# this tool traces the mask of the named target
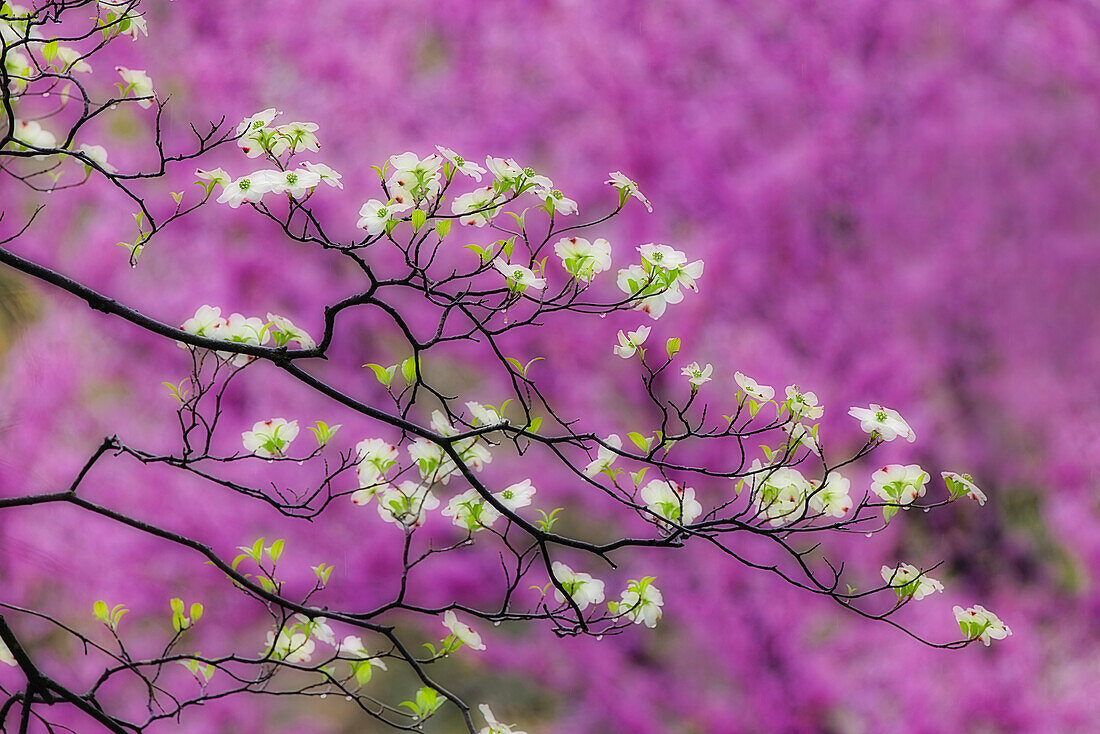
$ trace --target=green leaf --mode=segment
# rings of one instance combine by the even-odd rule
[[[628,432],[628,437],[638,448],[647,453],[648,453],[650,446],[650,440],[637,432]]]
[[[531,433],[537,433],[542,424],[543,420],[542,416],[534,416],[531,420],[530,424],[525,430]]]
[[[411,222],[415,231],[419,231],[423,227],[426,222],[427,217],[425,212],[420,209],[415,209],[411,216]]]
[[[668,339],[666,343],[666,352],[670,360],[680,351],[681,345],[681,339],[677,337],[673,337]]]
[[[420,365],[418,357],[410,357],[402,362],[400,366],[400,370],[403,377],[408,384],[413,384],[416,380]]]
[[[58,41],[55,39],[47,43],[42,50],[43,57],[48,64],[52,63],[52,62],[57,55],[58,49]]]
[[[450,232],[452,225],[452,219],[441,219],[436,222],[435,229],[440,240],[444,239]]]
[[[195,602],[190,607],[190,617],[192,622],[197,622],[204,615],[204,608],[202,604]]]
[[[398,365],[388,367],[384,367],[381,365],[373,363],[362,365],[371,369],[374,373],[378,382],[389,389]]]
[[[262,559],[264,538],[262,536],[256,540],[253,545],[250,552],[253,559],[258,563],[260,563]]]
[[[108,608],[106,602],[102,600],[97,600],[93,606],[93,613],[96,618],[102,622],[107,623],[109,622],[108,613]]]
[[[464,249],[468,249],[476,253],[482,263],[488,263],[492,257],[492,252],[476,244],[464,245]],[[449,221],[448,219],[443,221]]]
[[[172,197],[176,201],[177,205],[181,203],[184,194],[183,190],[179,192],[170,192]]]
[[[285,541],[284,539],[276,539],[267,550],[268,555],[274,563],[277,563],[283,552]]]
[[[883,514],[885,522],[889,522],[892,517],[899,511],[900,507],[897,505],[888,505],[883,508]]]

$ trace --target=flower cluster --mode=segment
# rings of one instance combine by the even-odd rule
[[[295,326],[289,319],[268,312],[266,322],[256,317],[246,317],[238,312],[223,318],[221,308],[203,304],[194,315],[179,326],[182,331],[195,335],[228,342],[257,345],[263,345],[273,340],[280,348],[294,342],[304,349],[316,348],[316,342],[303,330]],[[218,351],[218,356],[230,365],[238,367],[248,364],[254,357],[249,355]],[[192,348],[183,342],[176,342],[181,348]]]
[[[696,280],[703,274],[704,264],[702,260],[696,260],[689,263],[685,254],[666,245],[650,243],[637,248],[642,262],[618,271],[617,284],[620,289],[636,301],[634,308],[646,313],[655,320],[664,314],[669,304],[676,304],[683,300],[682,286],[697,292]]]

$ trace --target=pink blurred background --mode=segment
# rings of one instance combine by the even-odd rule
[[[1083,732],[1100,728],[1100,601],[1094,570],[1100,558],[1097,470],[1100,463],[1100,296],[1100,8],[1086,0],[892,2],[780,0],[448,2],[262,2],[156,4],[146,9],[151,37],[113,52],[173,95],[167,120],[182,143],[187,121],[242,117],[269,106],[321,125],[321,159],[344,174],[345,192],[324,192],[323,209],[339,235],[351,235],[358,204],[379,194],[370,165],[408,149],[426,155],[439,142],[475,160],[487,154],[515,157],[547,174],[588,213],[614,205],[605,174],[622,169],[655,204],[652,216],[637,206],[604,230],[622,263],[645,241],[666,241],[708,262],[700,290],[658,323],[654,337],[681,336],[689,358],[719,365],[712,395],[732,394],[734,368],[779,387],[794,382],[818,393],[827,409],[824,429],[840,450],[858,446],[847,406],[877,401],[901,409],[921,438],[913,447],[887,446],[877,459],[973,473],[991,501],[907,518],[871,541],[859,535],[835,547],[870,584],[880,563],[944,561],[946,593],[906,611],[905,623],[939,640],[954,635],[951,605],[983,603],[1011,625],[1015,635],[997,646],[950,652],[931,649],[699,548],[633,557],[622,575],[655,574],[668,604],[661,628],[608,639],[558,642],[548,629],[484,629],[489,651],[465,656],[440,678],[535,734],[810,732]],[[0,493],[11,495],[62,487],[107,433],[153,449],[172,450],[172,405],[159,383],[185,377],[185,352],[5,272],[0,357]],[[289,242],[249,211],[207,207],[155,241],[133,272],[114,243],[130,234],[129,212],[107,188],[87,187],[63,199],[17,248],[167,322],[179,323],[205,302],[256,315],[276,310],[316,333],[322,308],[360,285],[345,264]],[[199,633],[201,650],[261,647],[265,620],[196,558],[61,509],[0,514],[0,583],[6,599],[41,606],[90,629],[90,604],[99,597],[134,607],[135,627],[157,637],[171,595],[204,600],[210,616]],[[117,459],[88,478],[88,496],[188,532],[226,554],[258,535],[287,536],[292,582],[305,585],[313,562],[336,563],[331,604],[365,605],[390,591],[396,535],[354,507],[341,507],[307,529],[204,485]],[[609,355],[614,332],[639,322],[627,317],[529,334],[521,348],[547,357],[546,387],[601,430],[631,422],[632,374]],[[364,732],[338,703],[300,707],[250,699],[213,705],[162,728],[199,732]],[[377,431],[259,365],[230,395],[227,438],[272,415],[342,423],[345,445]],[[315,369],[327,379],[381,398],[359,364],[400,360],[397,337],[369,320],[351,318],[331,362]],[[487,597],[477,583],[494,559],[462,556],[438,567],[440,592],[474,603]],[[98,132],[122,165],[148,120],[125,111]],[[548,479],[543,497],[583,509],[585,491]],[[473,400],[497,398],[469,365],[452,365]],[[603,516],[577,509],[569,523],[575,533],[598,532]],[[234,152],[207,161],[241,174],[251,165]],[[412,682],[395,676],[378,689],[407,697]],[[174,172],[172,191],[190,185],[189,169]],[[43,631],[38,646],[62,651],[62,643]]]

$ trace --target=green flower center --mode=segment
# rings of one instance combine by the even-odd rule
[[[520,280],[522,279],[524,274],[522,270],[516,269],[513,274],[513,278],[516,280]]]
[[[458,155],[454,155],[454,162],[457,167],[461,167],[465,165],[464,159]]]
[[[249,189],[251,185],[250,179],[245,178],[241,179],[238,185],[240,190],[244,191]]]
[[[377,211],[376,216],[380,218],[383,218],[387,216],[388,212],[386,208],[381,208]]]
[[[298,182],[298,176],[293,173],[289,173],[286,178],[288,184],[293,185]]]
[[[266,124],[261,120],[255,120],[252,125],[253,130],[257,130],[262,129]]]
[[[513,491],[509,489],[502,492],[502,497],[509,500],[513,499],[515,496]]]
[[[559,200],[563,199],[564,197],[563,193],[559,190],[553,190],[551,193],[552,197]]]
[[[885,422],[887,419],[887,414],[883,411],[877,411],[875,415],[876,420],[880,422]]]
[[[535,173],[533,169],[529,167],[523,169],[523,174],[530,177],[531,176],[535,175]]]

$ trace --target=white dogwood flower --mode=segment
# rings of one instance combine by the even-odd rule
[[[850,495],[850,480],[834,471],[829,473],[828,478],[824,485],[814,488],[813,492],[809,498],[810,506],[815,512],[839,518],[843,517],[852,508],[852,501]]]
[[[590,462],[583,471],[586,477],[592,478],[609,469],[618,457],[618,453],[600,444],[597,450],[597,458]],[[616,434],[610,434],[603,442],[614,449],[621,449],[622,445],[622,439]]]
[[[454,170],[472,178],[479,182],[482,180],[482,175],[486,173],[486,169],[471,161],[465,159],[454,151],[448,148],[436,144],[436,148],[443,157],[452,164]]]
[[[423,525],[428,511],[435,509],[439,506],[439,501],[431,492],[428,485],[410,481],[403,481],[399,487],[390,485],[381,492],[379,498],[378,511],[383,520],[408,527],[419,527]]]
[[[644,624],[649,628],[655,628],[662,617],[663,596],[659,589],[653,585],[654,577],[645,577],[640,580],[629,580],[627,589],[623,591],[620,600],[611,611],[624,616],[635,624]]]
[[[527,732],[514,729],[513,726],[506,725],[498,721],[487,704],[480,704],[479,709],[486,722],[486,726],[479,731],[479,734],[528,734]]]
[[[636,330],[624,333],[623,329],[618,332],[617,337],[619,344],[613,348],[613,353],[624,359],[628,359],[634,356],[638,349],[647,339],[651,331],[651,327],[641,325]]]
[[[293,341],[297,342],[302,349],[312,349],[317,346],[315,341],[307,332],[293,324],[288,318],[268,312],[266,316],[274,331],[274,338],[278,346],[283,346]]]
[[[817,395],[813,392],[803,391],[796,385],[791,385],[786,388],[787,404],[792,416],[798,419],[818,420],[822,417],[824,408],[819,405]]]
[[[133,92],[134,97],[138,99],[139,106],[146,109],[152,106],[155,93],[154,93],[152,80],[144,70],[129,69],[123,66],[117,66],[116,70],[120,75],[125,85],[121,94],[124,98],[127,92]]]
[[[271,193],[285,193],[296,199],[304,197],[314,190],[320,183],[321,179],[319,174],[302,168],[293,170],[274,172],[271,178]]]
[[[610,243],[605,239],[599,238],[592,242],[584,238],[578,237],[560,239],[555,245],[554,250],[561,260],[566,271],[579,280],[590,282],[596,274],[608,270],[611,266],[611,250]]]
[[[455,640],[475,651],[485,650],[486,648],[480,635],[469,626],[459,621],[453,610],[447,610],[444,615],[443,626],[448,630]]]
[[[690,385],[693,390],[697,389],[707,382],[711,381],[711,376],[713,369],[712,364],[707,364],[705,368],[701,367],[697,362],[693,362],[682,368],[681,374],[687,377]]]
[[[969,474],[959,474],[954,472],[944,471],[941,475],[950,492],[950,500],[952,501],[964,496],[968,496],[977,502],[980,506],[985,504],[987,498],[983,491],[974,484],[973,479]]]
[[[411,204],[394,202],[387,204],[376,199],[371,199],[363,204],[359,212],[360,217],[356,226],[367,231],[369,235],[374,236],[381,234],[390,222],[394,221],[394,215],[411,208]]]
[[[300,164],[302,168],[318,175],[319,179],[329,186],[335,188],[343,189],[342,176],[328,165],[322,163],[304,162]]]
[[[499,512],[489,504],[475,489],[472,488],[453,497],[442,512],[444,516],[452,518],[452,523],[456,526],[472,533],[492,526],[500,516]]]
[[[242,440],[245,450],[257,456],[268,458],[285,456],[285,452],[291,442],[297,437],[299,430],[297,420],[288,422],[285,418],[276,418],[268,420],[256,422],[250,431],[242,432]]]
[[[491,186],[485,186],[461,195],[452,200],[451,205],[452,214],[461,215],[458,220],[460,224],[484,227],[500,212],[501,208],[491,206],[498,196],[498,192]]]
[[[994,614],[980,605],[975,606],[965,609],[959,606],[953,607],[953,612],[963,634],[969,639],[979,639],[984,645],[989,646],[991,639],[1001,640],[1012,634],[1010,628],[1006,625]]]
[[[653,211],[651,204],[647,198],[640,192],[636,183],[619,171],[609,173],[609,179],[605,182],[618,190],[625,196],[631,196],[643,203],[649,212]]]
[[[292,632],[284,628],[279,630],[278,636],[272,631],[267,631],[267,647],[265,654],[277,660],[283,660],[289,663],[309,663],[316,647],[315,643],[304,631],[296,631]]]
[[[494,268],[506,277],[510,290],[521,293],[529,287],[540,291],[546,287],[546,280],[538,276],[530,269],[520,265],[510,263],[498,256],[494,261]]]
[[[316,152],[319,151],[319,142],[315,134],[319,128],[316,123],[306,122],[293,122],[276,127],[272,142],[270,153],[277,157],[288,151],[293,154],[305,150]]]
[[[904,505],[910,505],[917,497],[925,496],[926,486],[931,477],[917,464],[904,465],[892,464],[888,465],[877,471],[872,476],[872,491],[882,499],[893,504]]]
[[[910,443],[916,440],[915,432],[901,416],[898,412],[875,404],[870,404],[869,408],[851,407],[848,414],[860,420],[862,430],[870,434],[878,434],[883,440],[889,442],[899,437],[906,438]]]
[[[14,138],[18,142],[30,147],[41,149],[48,149],[57,147],[57,140],[54,134],[42,127],[41,123],[33,121],[18,121],[15,126]]]
[[[805,514],[807,509],[807,499],[813,488],[809,481],[797,470],[790,467],[769,467],[762,465],[759,459],[755,459],[750,469],[749,483],[752,490],[752,501],[758,515],[768,520],[773,527],[800,520]]]
[[[881,575],[885,583],[894,589],[899,600],[903,600],[911,597],[914,601],[918,601],[936,592],[944,592],[944,587],[940,582],[924,574],[914,566],[905,563],[901,563],[894,567],[883,565],[881,569]]]
[[[522,507],[529,506],[536,491],[530,479],[524,479],[522,482],[515,483],[496,493],[494,495],[503,505],[513,512]]]
[[[586,609],[589,605],[602,603],[604,599],[604,582],[582,572],[574,572],[570,567],[556,560],[552,565],[552,572],[554,577],[566,591],[580,610]],[[555,599],[560,603],[565,603],[565,596],[555,587]]]
[[[740,388],[747,396],[763,403],[766,403],[774,398],[775,392],[773,387],[761,385],[754,379],[745,375],[738,370],[734,375],[735,381]]]
[[[77,148],[77,151],[83,154],[94,162],[102,169],[108,173],[117,173],[118,169],[108,162],[108,153],[105,147],[97,145],[83,144]]]
[[[640,490],[640,497],[650,511],[662,518],[678,525],[688,525],[702,514],[702,506],[695,498],[695,490],[690,487],[680,488],[676,483],[661,479],[653,479]]]

